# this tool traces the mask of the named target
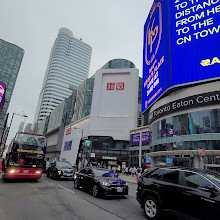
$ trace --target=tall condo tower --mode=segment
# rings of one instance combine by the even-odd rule
[[[14,88],[19,70],[20,70],[20,68],[24,53],[24,50],[16,45],[13,44],[0,39],[0,82],[3,82],[6,86],[6,91],[5,102],[2,111],[0,115],[0,134],[2,134],[8,108]]]
[[[88,76],[90,64],[92,50],[91,46],[85,43],[80,39],[76,39],[73,35],[71,31],[65,28],[61,28],[56,39],[51,51],[47,68],[43,83],[42,89],[40,93],[39,100],[35,114],[34,123],[38,123],[39,122],[51,113],[53,109],[59,105],[65,98],[69,97],[72,93],[71,87],[78,87]]]

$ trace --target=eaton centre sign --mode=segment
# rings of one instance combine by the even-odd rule
[[[200,82],[211,79],[220,77],[220,46],[219,42],[220,32],[220,0],[155,0],[145,24],[144,29],[143,67],[142,105],[142,113],[156,101],[156,100],[170,88],[191,83]]]

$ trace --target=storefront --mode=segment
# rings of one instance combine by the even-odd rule
[[[175,92],[157,101],[150,109],[148,113],[149,119],[149,125],[148,125],[150,132],[150,142],[148,146],[142,146],[142,155],[146,155],[146,153],[171,151],[180,150],[185,150],[190,151],[201,149],[212,151],[213,150],[220,150],[220,81],[214,81],[199,85],[195,85]],[[187,156],[175,156],[173,160],[173,165],[188,166],[192,166],[192,160]],[[220,164],[220,159],[219,155],[205,155],[202,159],[205,166],[211,166],[211,164]],[[166,164],[166,157],[157,157],[157,165],[162,162]],[[131,155],[137,154],[134,148],[130,146]]]

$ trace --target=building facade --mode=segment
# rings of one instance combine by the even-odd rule
[[[169,94],[155,103],[149,110],[149,112],[145,112],[148,118],[148,124],[145,124],[138,133],[143,133],[146,129],[150,131],[150,141],[146,144],[142,144],[142,159],[145,159],[142,163],[143,167],[146,163],[146,154],[156,152],[159,156],[159,152],[177,152],[176,155],[172,156],[173,165],[189,166],[193,166],[193,159],[198,155],[193,155],[196,151],[200,152],[203,148],[205,153],[201,159],[203,164],[202,167],[215,166],[220,165],[219,155],[215,155],[220,149],[220,81],[216,80],[212,82],[208,81],[205,83],[184,88]],[[132,160],[138,163],[139,159],[139,144],[135,145],[134,146],[131,141],[130,152]],[[156,165],[162,162],[166,164],[166,156],[157,157]],[[133,135],[134,131],[132,131],[131,136]],[[183,153],[181,154],[176,151]]]
[[[95,73],[94,84],[93,90],[90,86],[87,92],[88,95],[91,88],[93,92],[90,109],[90,101],[88,101],[88,109],[91,113],[86,117],[78,120],[65,127],[65,129],[60,160],[66,160],[73,164],[81,162],[84,166],[88,162],[95,164],[93,165],[100,163],[101,166],[116,165],[118,164],[123,165],[128,164],[129,154],[130,130],[137,127],[138,111],[139,78],[139,71],[132,62],[122,59],[117,59],[108,62],[106,65]]]
[[[72,93],[71,87],[77,87],[84,82],[88,75],[89,71],[92,49],[89,45],[85,43],[81,40],[76,39],[73,35],[71,31],[65,28],[60,28],[58,35],[52,48],[43,84],[39,99],[38,105],[36,110],[34,122],[36,123],[40,121],[50,114],[64,99],[69,97]]]
[[[24,50],[16,45],[13,44],[0,39],[0,81],[4,83],[6,86],[6,90],[5,101],[0,117],[0,133],[2,134],[8,108],[14,88],[18,74],[24,54]]]

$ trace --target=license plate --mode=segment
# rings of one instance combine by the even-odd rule
[[[73,175],[71,174],[66,174],[65,176],[69,177]]]
[[[24,170],[23,173],[29,173],[29,170]]]
[[[123,188],[119,187],[117,188],[117,192],[123,192]]]

